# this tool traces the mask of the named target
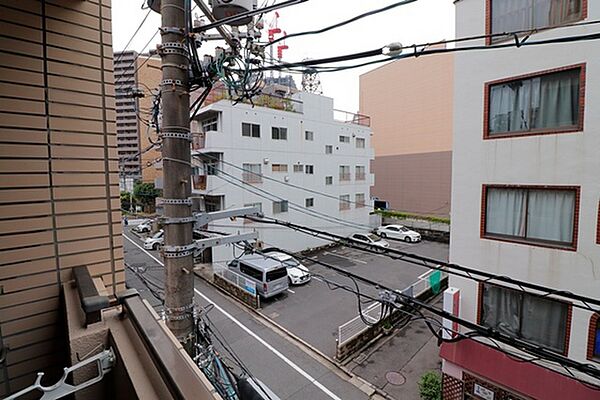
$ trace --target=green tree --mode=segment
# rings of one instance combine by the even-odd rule
[[[131,203],[132,197],[130,192],[129,192],[124,191],[120,193],[121,210],[126,211],[130,211],[131,209],[132,204]]]
[[[426,400],[442,400],[442,384],[440,375],[434,371],[429,371],[422,375],[418,383],[420,395],[421,399]]]
[[[134,190],[133,192],[135,200],[136,205],[141,205],[145,211],[149,211],[154,210],[155,203],[155,199],[161,195],[161,190],[156,189],[153,183],[149,183],[137,182],[134,186]]]

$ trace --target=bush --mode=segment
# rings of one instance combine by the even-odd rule
[[[421,399],[426,400],[442,400],[442,384],[440,375],[436,372],[432,371],[429,371],[422,375],[418,384]]]
[[[376,210],[375,213],[380,215],[383,217],[388,217],[400,219],[413,219],[427,221],[431,222],[438,223],[450,224],[450,218],[439,217],[433,216],[428,216],[409,213],[397,211],[389,210]]]

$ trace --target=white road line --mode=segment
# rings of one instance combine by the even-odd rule
[[[352,262],[354,262],[363,264],[367,264],[369,263],[362,260],[350,258],[349,257],[338,254],[333,254],[329,252],[325,252],[322,254],[327,255],[331,255],[337,257],[343,258]]]
[[[230,320],[246,333],[251,336],[270,351],[284,362],[314,385],[332,399],[337,400],[343,400],[332,392],[317,380],[280,352],[235,318],[213,301],[203,294],[198,289],[194,289],[195,292],[206,301],[211,304],[226,317]],[[165,265],[159,260],[132,240],[127,235],[123,234],[124,237],[158,263],[163,266]]]
[[[293,294],[294,294],[296,293],[292,290],[288,288],[287,291]]]

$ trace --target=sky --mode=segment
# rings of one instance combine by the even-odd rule
[[[315,59],[358,52],[378,48],[394,42],[398,42],[408,45],[454,38],[454,6],[452,0],[420,0],[361,20],[326,33],[289,39],[286,43],[290,48],[284,52],[283,61],[294,62],[309,58]],[[371,10],[393,4],[395,0],[310,0],[304,3],[279,10],[279,27],[288,33],[293,33],[322,28]],[[370,66],[353,70],[320,74],[323,94],[334,99],[335,108],[357,113],[359,106],[359,75],[378,66]],[[113,47],[115,51],[123,50],[148,11],[141,8],[143,0],[120,0],[113,2]],[[152,11],[146,21],[127,49],[141,51],[160,25],[160,15]],[[161,37],[157,35],[148,48],[155,48]],[[212,53],[213,45],[208,44],[205,48],[206,55]],[[268,14],[265,18],[266,25],[272,21],[274,14]],[[301,77],[297,77],[296,82],[299,87]],[[266,28],[262,31],[266,37]]]

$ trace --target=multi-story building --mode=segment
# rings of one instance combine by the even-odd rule
[[[93,277],[101,279],[111,296],[124,288],[125,277],[123,261],[115,120],[115,105],[112,72],[111,23],[111,4],[109,0],[43,2],[39,1],[15,2],[2,0],[0,4],[0,64],[2,70],[0,80],[0,397],[33,383],[37,372],[47,372],[43,383],[55,382],[68,362],[60,286],[72,280],[72,268],[86,265]]]
[[[198,163],[193,178],[195,194],[202,197],[204,210],[211,211],[255,205],[267,216],[324,229],[345,235],[367,229],[369,225],[369,189],[374,180],[368,166],[373,154],[370,144],[372,135],[368,117],[334,111],[332,98],[301,92],[289,98],[262,95],[254,99],[256,106],[240,103],[234,105],[231,101],[223,99],[222,91],[211,95],[206,106],[199,113],[191,128],[194,134],[193,152]],[[288,229],[240,220],[231,222],[219,222],[211,227],[216,230],[242,231],[256,229],[264,246],[276,246],[296,252],[326,243],[313,237],[301,235]],[[221,247],[213,250],[224,254],[212,256],[214,260],[222,260],[231,256],[231,249]],[[300,188],[311,189],[311,193]]]
[[[455,54],[453,165],[450,262],[593,298],[600,298],[600,227],[598,213],[600,194],[600,112],[600,49],[595,41],[581,41],[573,43],[463,52]],[[460,289],[460,317],[496,329],[574,360],[600,368],[600,315],[584,308],[579,302],[555,295],[544,296],[533,290],[523,291],[517,286],[493,282],[483,283],[451,276],[450,286]],[[497,347],[487,339],[481,338],[442,345],[445,399],[599,399],[600,381],[572,369],[569,373],[559,365],[544,360],[524,361],[532,359],[509,346]],[[460,0],[456,2],[456,33],[458,37],[543,28],[527,37],[529,42],[585,34],[598,29],[577,24],[600,19],[600,3],[588,0],[521,1],[489,0]],[[458,44],[464,46],[515,42],[515,37],[511,35]]]
[[[371,117],[373,130],[377,133],[373,138],[373,146],[375,153],[372,170],[376,178],[371,195],[389,203],[390,208],[419,214],[448,216],[450,211],[452,154],[454,55],[447,53],[432,56],[406,59],[394,61],[360,76],[360,111]]]

